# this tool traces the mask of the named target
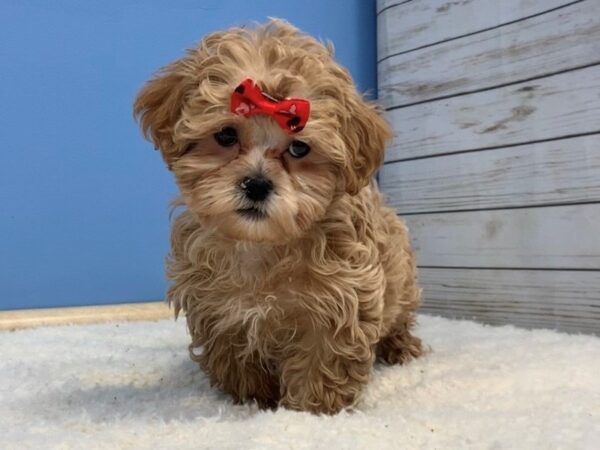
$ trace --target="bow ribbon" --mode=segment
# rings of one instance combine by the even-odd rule
[[[296,98],[289,98],[278,100],[261,91],[260,89],[252,79],[246,79],[235,89],[231,97],[231,112],[248,117],[257,114],[267,115],[274,119],[283,130],[291,134],[301,131],[305,126],[309,116],[310,108],[310,103],[308,100]]]

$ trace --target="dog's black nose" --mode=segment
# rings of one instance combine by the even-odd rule
[[[240,183],[241,188],[249,199],[253,201],[262,201],[266,199],[269,194],[273,189],[273,183],[268,179],[262,176],[256,177],[247,177],[243,179]]]

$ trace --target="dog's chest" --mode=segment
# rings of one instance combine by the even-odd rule
[[[307,260],[300,247],[277,247],[246,243],[229,246],[210,246],[206,240],[202,249],[191,258],[187,258],[179,264],[172,263],[170,274],[174,282],[171,291],[172,299],[181,305],[186,313],[195,342],[206,343],[220,336],[227,336],[227,340],[236,340],[235,345],[249,352],[256,352],[266,360],[277,359],[277,355],[293,337],[299,327],[299,320],[304,317],[301,298],[306,289],[306,280],[303,274],[308,273]]]
[[[249,247],[251,248],[242,248],[237,253],[237,259],[239,263],[239,272],[240,278],[247,278],[249,283],[254,284],[254,282],[266,278],[270,267],[274,262],[274,257],[270,252],[263,251],[259,248]]]
[[[274,252],[267,252],[253,249],[239,253],[239,265],[240,285],[239,294],[247,300],[243,304],[248,308],[261,307],[282,310],[289,310],[294,303],[299,289],[298,282],[305,270],[301,258],[286,258]]]
[[[289,266],[276,255],[252,249],[238,253],[236,280],[231,280],[232,285],[220,293],[217,319],[233,333],[243,338],[247,351],[260,353],[265,359],[273,359],[288,340],[292,338],[297,327],[297,317],[301,316],[298,311],[299,275],[303,271],[301,263]]]

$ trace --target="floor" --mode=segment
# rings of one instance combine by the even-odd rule
[[[188,338],[183,321],[124,322],[40,328],[0,332],[0,432],[2,448],[251,448],[396,449],[400,448],[453,449],[592,449],[600,447],[600,338],[543,331],[530,331],[509,327],[496,327],[421,315],[418,333],[431,348],[430,354],[403,367],[376,366],[371,381],[357,410],[328,418],[287,411],[261,412],[253,405],[234,405],[227,397],[210,387],[206,378],[187,356]]]

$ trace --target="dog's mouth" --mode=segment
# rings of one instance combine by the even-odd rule
[[[254,207],[250,207],[242,209],[235,210],[239,215],[247,219],[252,220],[263,220],[268,217],[267,213],[258,208]]]

